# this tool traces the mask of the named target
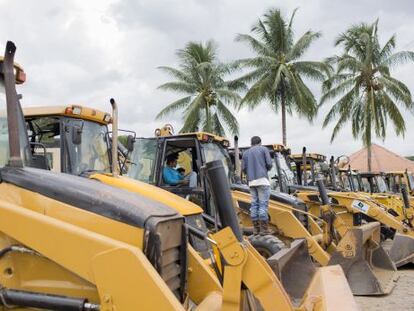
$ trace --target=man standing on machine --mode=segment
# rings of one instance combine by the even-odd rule
[[[272,167],[272,160],[268,149],[261,145],[261,138],[257,136],[253,136],[251,139],[251,147],[243,153],[242,162],[242,170],[247,176],[248,183],[252,199],[250,210],[251,217],[254,227],[254,234],[268,235],[272,233],[268,227],[268,206],[270,194],[270,183],[268,177],[268,172]]]

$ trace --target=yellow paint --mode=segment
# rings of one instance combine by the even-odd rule
[[[0,201],[0,224],[1,232],[36,251],[48,259],[37,258],[37,255],[29,255],[36,257],[24,266],[16,266],[24,262],[24,258],[19,261],[12,260],[12,266],[18,277],[15,281],[19,288],[35,288],[44,287],[45,291],[54,287],[53,292],[62,294],[75,293],[96,300],[97,294],[92,287],[96,285],[100,303],[107,301],[105,297],[109,297],[113,307],[120,311],[135,310],[142,308],[149,310],[183,310],[183,308],[142,252],[141,247],[143,235],[142,229],[136,228],[134,237],[136,243],[130,244],[114,239],[111,235],[112,231],[118,231],[117,222],[109,219],[106,225],[108,230],[106,235],[94,231],[75,224],[76,219],[71,223],[58,218],[59,215],[68,215],[69,211],[60,213],[66,209],[71,210],[76,214],[80,210],[32,192],[20,189],[14,186],[1,183],[0,190],[3,194],[5,190],[16,194]],[[53,261],[49,268],[28,273],[21,273],[21,271],[38,267],[42,267],[41,260]],[[32,206],[39,204],[41,199],[48,205],[41,210]],[[62,279],[55,281],[59,274],[64,276],[68,275],[66,284]],[[36,273],[42,273],[41,282],[37,284]],[[6,277],[0,273],[0,281],[4,286]],[[90,226],[94,226],[93,217],[89,217]],[[102,310],[111,310],[104,302]],[[52,274],[57,269],[62,271],[56,274]],[[97,215],[95,220],[105,217]],[[51,209],[56,209],[57,213],[53,214]],[[56,286],[60,284],[64,285],[60,288]],[[66,289],[73,284],[71,290]],[[50,284],[44,284],[50,279]]]
[[[115,178],[109,174],[92,174],[90,178],[98,180],[104,183],[114,187],[130,191],[136,193],[140,195],[154,200],[164,204],[176,210],[180,214],[186,216],[202,213],[202,209],[198,206],[191,202],[160,188],[139,181],[123,176],[119,176]]]
[[[102,124],[108,125],[110,122],[105,121],[105,116],[110,116],[110,114],[97,109],[75,104],[72,105],[64,106],[50,106],[28,107],[24,108],[23,111],[25,118],[35,117],[50,116],[63,116],[88,120]],[[81,114],[68,114],[66,110],[68,108],[81,108]]]

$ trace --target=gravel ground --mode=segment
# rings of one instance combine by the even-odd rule
[[[378,311],[376,310],[385,311],[399,311],[401,310],[414,311],[414,265],[412,264],[398,270],[400,277],[392,293],[386,296],[376,297],[355,297],[358,305],[361,311]]]

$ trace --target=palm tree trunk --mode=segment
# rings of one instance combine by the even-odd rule
[[[206,106],[206,126],[205,131],[211,133],[211,124],[209,107],[209,103],[207,101]]]
[[[368,171],[371,172],[372,170],[371,161],[372,163],[372,156],[371,143],[369,143],[369,145],[367,147],[367,151]]]
[[[365,138],[365,142],[367,150],[367,163],[368,171],[371,172],[372,170],[372,151],[371,146],[372,148],[371,131],[371,112],[373,111],[374,107],[374,93],[372,88],[371,87],[370,93],[370,97],[369,108],[367,112],[366,127],[365,132],[366,130]]]
[[[287,146],[287,142],[286,123],[286,105],[284,91],[282,87],[281,98],[281,107],[282,125],[282,139],[283,145]]]

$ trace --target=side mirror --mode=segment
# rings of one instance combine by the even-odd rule
[[[75,145],[80,145],[82,141],[82,127],[78,125],[74,125],[72,128],[72,143]]]
[[[129,152],[132,152],[134,148],[135,139],[133,135],[128,135],[127,137],[126,146],[125,146]]]

